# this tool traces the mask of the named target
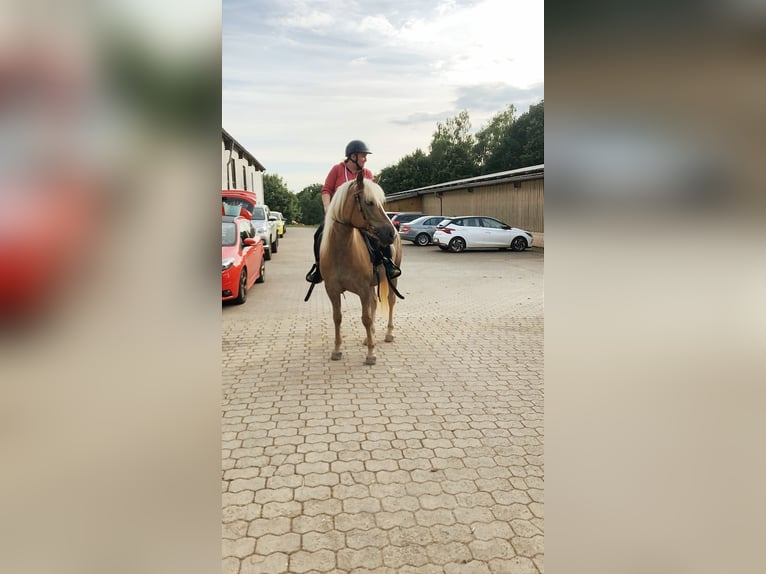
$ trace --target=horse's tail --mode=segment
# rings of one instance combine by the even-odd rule
[[[378,308],[381,313],[387,313],[389,308],[388,298],[390,290],[389,288],[389,284],[384,271],[379,274],[382,276],[379,282],[379,286],[378,291],[379,299]]]

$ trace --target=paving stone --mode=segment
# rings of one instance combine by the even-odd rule
[[[239,574],[284,574],[288,572],[288,555],[281,553],[277,553],[266,556],[253,555],[246,558],[241,561]]]
[[[363,366],[364,346],[358,299],[349,293],[343,299],[343,359],[331,362],[332,324],[330,304],[321,288],[304,304],[305,284],[301,279],[310,258],[313,229],[292,226],[270,266],[269,281],[256,287],[246,306],[222,306],[222,359],[223,387],[221,448],[223,572],[229,574],[527,574],[543,572],[544,560],[543,252],[534,248],[521,253],[485,252],[448,260],[439,253],[409,245],[403,246],[406,270],[399,285],[407,297],[396,306],[396,341],[382,343],[386,317],[376,317],[377,365]],[[433,279],[446,269],[462,277],[450,290],[433,291]],[[455,345],[452,334],[433,329],[433,324],[459,323],[465,343]],[[271,341],[257,335],[262,327],[275,334]]]
[[[290,555],[289,564],[289,570],[298,574],[308,573],[311,570],[316,570],[320,572],[327,572],[336,567],[336,557],[335,553],[329,550],[319,550],[314,552],[300,551]]]
[[[323,532],[311,531],[303,535],[302,540],[302,548],[307,551],[311,552],[324,549],[335,551],[342,549],[346,546],[346,541],[345,536],[342,532],[335,530],[327,530]]]
[[[257,541],[256,546],[256,553],[262,555],[266,555],[279,552],[287,553],[287,554],[300,549],[301,539],[301,535],[294,533],[287,533],[278,535],[269,534],[261,536]]]

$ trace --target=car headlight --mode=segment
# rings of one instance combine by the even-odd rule
[[[230,268],[234,263],[235,259],[233,258],[226,258],[222,260],[222,271],[224,271]]]

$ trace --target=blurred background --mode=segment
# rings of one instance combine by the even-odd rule
[[[217,572],[220,568],[220,354],[216,208],[220,166],[220,2],[57,2],[36,0],[0,6],[0,456],[0,571],[24,573]],[[766,323],[764,244],[764,7],[758,2],[546,2],[547,216],[546,299],[546,553],[550,572],[656,573],[759,572],[766,570],[759,548],[764,515],[763,414]]]
[[[64,573],[213,572],[220,569],[220,362],[216,202],[220,168],[220,2],[57,2],[0,3],[0,457],[0,571]]]
[[[551,572],[696,573],[765,571],[766,561],[758,549],[764,523],[763,404],[766,341],[764,187],[765,54],[766,8],[755,1],[546,3],[546,452],[546,562]]]

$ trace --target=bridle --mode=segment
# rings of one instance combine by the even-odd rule
[[[365,227],[358,227],[349,222],[343,221],[333,217],[333,221],[339,224],[349,227],[359,229],[360,231],[364,231],[373,235],[377,236],[375,229],[370,223],[361,204],[361,195],[363,190],[358,190],[353,195],[355,201],[365,223]]]

